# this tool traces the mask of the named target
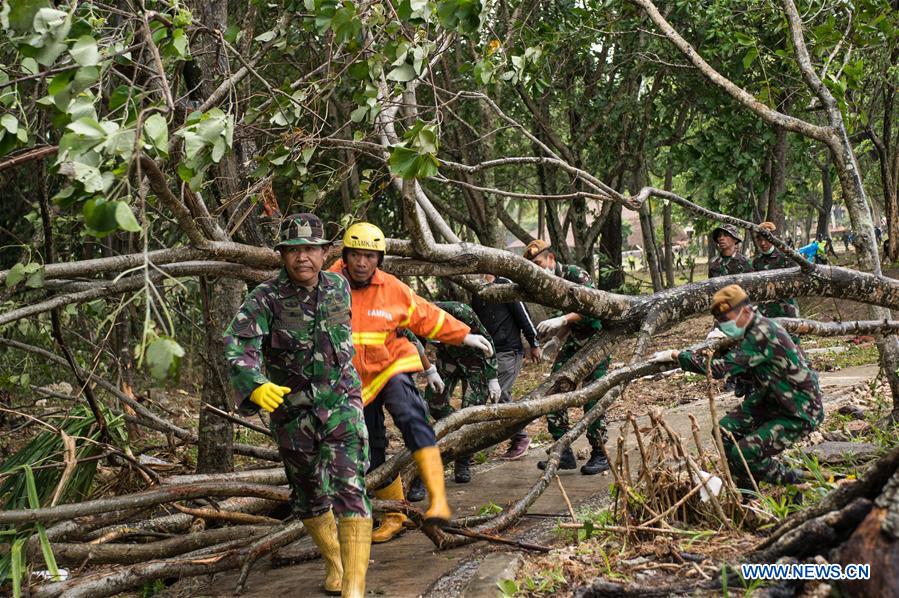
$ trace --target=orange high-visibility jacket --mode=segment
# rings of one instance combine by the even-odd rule
[[[359,289],[351,288],[352,302],[352,334],[355,351],[353,362],[361,378],[363,404],[370,403],[390,379],[398,373],[422,371],[423,367],[417,350],[405,337],[396,335],[398,329],[407,328],[418,336],[452,345],[461,345],[470,328],[449,314],[420,297],[409,287],[394,276],[377,269],[369,285]],[[329,269],[333,272],[343,273],[343,261],[339,260]]]

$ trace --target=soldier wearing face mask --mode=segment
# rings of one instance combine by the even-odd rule
[[[822,396],[817,374],[807,363],[802,352],[778,323],[754,311],[744,290],[739,285],[730,285],[716,292],[712,300],[711,311],[721,332],[730,338],[739,339],[739,343],[724,355],[711,360],[711,373],[716,378],[741,375],[750,377],[753,388],[740,405],[720,420],[720,427],[732,433],[736,443],[726,433],[722,439],[730,468],[735,480],[742,488],[751,488],[747,473],[747,466],[755,480],[778,484],[800,483],[804,478],[803,472],[788,467],[774,457],[817,428],[824,419]],[[675,362],[685,371],[706,374],[706,356],[701,352],[665,350],[654,354],[650,361],[661,363]]]
[[[764,271],[788,268],[796,266],[769,241],[760,235],[756,235],[755,239],[759,252],[752,262],[752,271]],[[792,298],[786,298],[758,304],[758,311],[763,315],[770,318],[785,317],[796,318],[800,317],[797,302]],[[776,226],[770,222],[763,222],[758,226],[762,229],[768,231],[773,235],[776,231]]]

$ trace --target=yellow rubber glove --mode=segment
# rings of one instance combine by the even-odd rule
[[[271,382],[267,382],[262,384],[252,391],[249,400],[268,412],[272,412],[280,406],[283,402],[283,397],[291,393],[291,389],[288,387],[279,386]]]

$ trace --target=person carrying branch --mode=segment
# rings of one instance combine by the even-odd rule
[[[560,348],[552,367],[553,372],[558,371],[594,337],[603,327],[600,319],[571,312],[538,323],[537,330],[544,337],[556,336],[567,331],[569,335]],[[584,269],[572,264],[562,264],[556,261],[556,255],[546,241],[538,239],[528,243],[523,256],[548,273],[574,283],[594,288],[593,280]],[[587,428],[586,436],[591,447],[590,459],[580,468],[583,475],[595,475],[610,468],[603,448],[606,432],[604,418],[599,418]],[[567,409],[547,415],[548,429],[554,441],[559,439],[570,429]],[[578,460],[569,446],[561,455],[559,469],[576,469]],[[591,381],[597,380],[608,372],[609,356],[586,377]],[[563,381],[548,394],[573,391]],[[598,399],[594,399],[583,405],[584,415],[595,405]],[[545,469],[546,461],[539,461],[538,468]]]
[[[476,294],[472,297],[471,306],[493,342],[496,351],[497,375],[502,393],[500,402],[509,403],[513,401],[512,392],[515,381],[519,375],[525,358],[536,364],[542,360],[542,349],[537,340],[537,332],[525,305],[519,301],[492,303],[486,301]],[[517,460],[526,455],[531,441],[526,431],[522,429],[511,436],[509,448],[500,459],[507,460]],[[491,285],[511,284],[511,280],[496,277],[492,274],[485,274],[484,279]],[[529,346],[526,352],[521,337],[524,336]]]
[[[362,398],[371,451],[371,470],[386,462],[387,440],[383,409],[387,409],[401,433],[405,444],[412,454],[430,496],[430,505],[425,514],[425,522],[443,525],[449,522],[451,512],[446,499],[443,465],[433,429],[427,419],[427,410],[410,374],[422,370],[422,361],[415,347],[398,332],[406,328],[418,336],[450,345],[465,345],[489,355],[494,353],[489,339],[472,333],[468,326],[422,298],[400,280],[380,269],[387,247],[384,233],[372,223],[360,222],[348,228],[344,236],[342,258],[331,267],[331,271],[340,273],[349,281],[352,297],[352,338],[356,351],[353,361],[362,379]],[[382,517],[380,526],[372,534],[372,542],[386,542],[403,531],[406,518],[402,513],[387,513]],[[377,490],[374,496],[387,500],[404,500],[402,481],[398,475],[385,487]]]
[[[746,375],[751,378],[753,390],[737,408],[727,414],[719,423],[724,432],[722,438],[731,473],[743,488],[751,488],[743,458],[754,478],[774,484],[800,483],[804,478],[802,472],[788,467],[774,457],[817,428],[824,419],[822,396],[817,373],[811,369],[787,332],[776,322],[754,311],[744,290],[739,285],[730,285],[716,292],[712,300],[711,311],[721,332],[730,338],[739,339],[739,344],[722,356],[711,359],[712,377],[721,378],[727,375]],[[666,350],[652,355],[651,362],[676,362],[685,371],[705,374],[707,366],[705,354],[690,351]]]
[[[225,353],[240,412],[247,413],[262,409],[271,413],[271,429],[284,463],[291,492],[290,503],[294,514],[302,521],[326,563],[325,591],[357,598],[364,596],[372,530],[371,507],[366,491],[364,477],[369,458],[360,380],[353,363],[350,292],[346,281],[339,275],[321,271],[328,244],[320,218],[303,212],[284,219],[277,248],[283,264],[279,275],[252,290],[224,333]]]

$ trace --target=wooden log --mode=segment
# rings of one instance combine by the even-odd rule
[[[54,543],[51,548],[58,563],[77,566],[106,563],[121,564],[131,564],[145,562],[150,560],[174,557],[185,553],[246,537],[259,537],[272,530],[272,526],[235,526],[208,530],[196,533],[184,535],[148,543],[110,543],[100,544],[78,543]],[[41,551],[39,547],[28,554],[30,560],[42,561]]]

